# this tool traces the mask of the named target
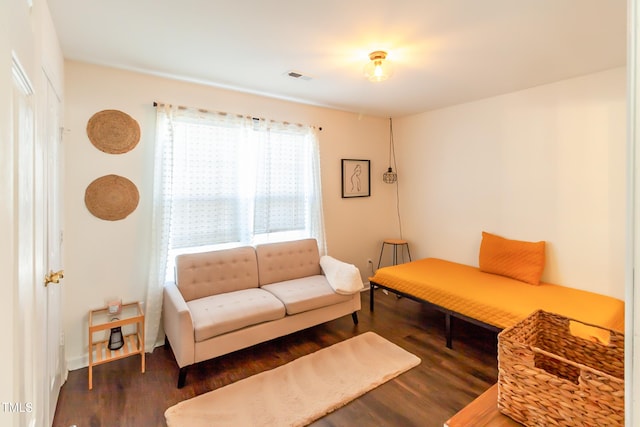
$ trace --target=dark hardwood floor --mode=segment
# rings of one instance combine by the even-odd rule
[[[362,309],[359,314],[360,322],[356,327],[349,316],[190,367],[185,388],[176,389],[178,369],[170,349],[159,347],[146,357],[146,373],[140,373],[140,358],[133,357],[94,367],[93,390],[87,389],[87,368],[71,371],[61,391],[53,426],[65,427],[73,425],[80,427],[148,427],[165,426],[164,411],[174,404],[265,370],[274,368],[302,356],[367,331],[373,331],[422,358],[421,364],[312,424],[316,427],[343,426],[399,426],[442,427],[443,423],[497,381],[497,341],[496,334],[462,321],[453,320],[453,350],[445,347],[444,315],[413,301],[385,294],[377,289],[375,312],[369,312],[369,292],[362,293]]]

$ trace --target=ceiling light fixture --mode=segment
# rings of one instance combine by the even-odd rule
[[[371,82],[379,82],[385,80],[391,76],[392,70],[390,62],[386,60],[387,52],[383,51],[375,51],[369,54],[370,62],[365,65],[364,70],[364,74]]]

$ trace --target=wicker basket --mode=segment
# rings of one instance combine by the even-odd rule
[[[544,311],[536,311],[524,320],[500,333],[498,337],[498,408],[502,413],[527,426],[622,426],[624,422],[624,334],[585,323],[581,325],[610,332],[610,340],[607,345],[573,335],[570,331],[570,322],[582,322]]]

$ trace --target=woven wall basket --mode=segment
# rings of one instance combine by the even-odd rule
[[[90,212],[98,218],[105,220],[114,221],[124,219],[136,209],[139,201],[139,193],[137,187],[128,179],[124,177],[116,175],[106,175],[95,180],[88,186],[85,192],[85,204]]]
[[[93,115],[89,120],[87,124],[87,134],[92,144],[101,151],[111,154],[118,154],[125,153],[133,149],[138,143],[140,139],[140,128],[138,122],[126,113],[116,110],[103,110]]]

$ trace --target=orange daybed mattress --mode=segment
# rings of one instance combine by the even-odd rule
[[[478,268],[435,258],[427,258],[407,263],[378,269],[370,281],[383,287],[403,293],[501,329],[507,328],[522,320],[536,310],[541,309],[584,322],[620,332],[624,332],[624,303],[618,299],[590,292],[547,283],[532,285],[503,276],[481,272]],[[607,337],[602,337],[602,330],[594,329],[592,337],[605,342]],[[583,336],[584,331],[573,331]]]

